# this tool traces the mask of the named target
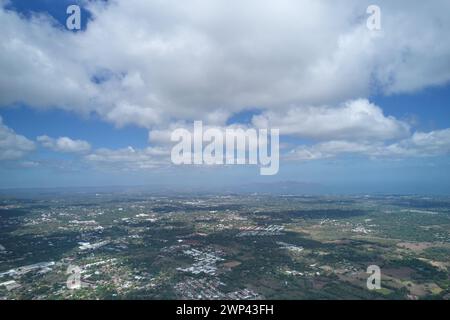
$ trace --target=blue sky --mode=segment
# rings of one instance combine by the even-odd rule
[[[337,4],[318,5],[308,0],[300,5],[291,0],[281,4],[261,5],[252,1],[240,8],[240,13],[234,16],[221,1],[203,7],[197,3],[188,9],[175,3],[166,6],[156,1],[90,1],[12,0],[2,2],[0,26],[5,33],[0,61],[0,67],[6,70],[0,78],[0,188],[55,187],[159,184],[177,186],[226,186],[257,182],[298,181],[321,184],[324,192],[345,193],[431,193],[448,194],[450,190],[450,44],[447,38],[450,24],[444,14],[447,4],[439,1],[425,16],[421,5],[412,5],[407,9],[380,0],[384,27],[377,33],[369,32],[357,17],[365,15],[365,2],[350,1],[347,8]],[[265,124],[281,130],[281,161],[279,174],[263,178],[256,166],[212,167],[176,167],[171,164],[169,156],[172,145],[167,136],[175,127],[191,125],[195,119],[223,129],[238,124],[250,128],[263,128]],[[66,7],[75,3],[82,5],[82,31],[74,32],[65,29]],[[414,31],[411,26],[418,27],[415,40],[407,35]],[[101,81],[94,80],[105,71],[108,76]],[[441,24],[429,24],[430,16]],[[256,8],[261,15],[255,18],[252,14]],[[59,23],[49,20],[46,15],[55,18]],[[372,86],[374,76],[378,87]]]
[[[14,0],[9,2],[6,6],[7,9],[13,10],[27,17],[37,13],[49,14],[57,21],[58,21],[61,27],[64,27],[66,22],[67,17],[66,12],[67,7],[74,4],[79,5],[82,10],[82,15],[86,15],[86,18],[81,20],[82,22],[82,30],[85,30],[90,17],[89,11],[85,10],[83,6],[83,1],[77,0],[61,0],[57,1],[51,0],[38,0],[34,1],[24,0]]]

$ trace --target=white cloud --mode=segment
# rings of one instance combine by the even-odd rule
[[[0,160],[15,160],[20,158],[27,154],[35,149],[35,145],[34,142],[21,135],[16,134],[13,130],[5,125],[1,116],[0,117]]]
[[[392,117],[388,117],[384,115],[382,109],[375,105],[364,99],[360,99],[348,102],[336,108],[326,107],[294,107],[290,109],[285,113],[277,112],[267,112],[254,117],[252,121],[256,127],[265,128],[270,127],[280,129],[281,134],[286,135],[295,135],[304,138],[310,138],[322,140],[340,139],[363,140],[382,140],[403,138],[409,136],[409,125]]]
[[[171,136],[173,131],[180,128],[188,130],[192,135],[191,143],[193,148],[194,143],[194,139],[193,135],[194,131],[194,125],[181,122],[170,124],[169,129],[157,129],[149,131],[149,142],[160,147],[166,148],[173,146],[175,142],[171,142]],[[221,133],[223,137],[226,137],[226,132],[231,129],[233,133],[235,129],[236,130],[242,130],[246,138],[246,145],[239,146],[237,145],[234,147],[237,149],[243,147],[244,149],[249,148],[260,145],[264,147],[264,144],[258,140],[258,131],[256,130],[256,136],[250,134],[246,135],[248,129],[256,129],[252,126],[240,124],[224,125],[225,126],[215,125],[207,125],[202,123],[202,135],[209,129],[214,129]],[[211,142],[209,141],[203,142],[203,146],[207,145]]]
[[[156,145],[169,145],[173,142],[171,142],[171,137],[172,131],[177,128],[170,126],[174,129],[157,129],[149,131],[149,142]]]
[[[0,28],[2,32],[0,49],[0,107],[22,102],[35,108],[60,108],[85,114],[96,113],[103,119],[118,126],[135,125],[149,129],[149,141],[158,147],[142,149],[127,148],[118,150],[102,149],[92,151],[89,142],[67,138],[38,137],[39,143],[53,150],[86,154],[83,159],[95,165],[131,169],[143,169],[168,164],[170,134],[174,128],[200,120],[224,130],[231,114],[250,108],[260,108],[264,113],[252,119],[255,127],[270,126],[281,129],[281,134],[317,140],[319,144],[295,149],[288,157],[298,159],[314,159],[334,157],[343,154],[355,154],[373,157],[395,157],[437,155],[449,152],[448,130],[412,134],[408,123],[385,115],[381,108],[360,97],[367,97],[371,94],[392,94],[417,91],[430,86],[442,85],[450,82],[450,43],[447,39],[450,32],[450,1],[437,0],[432,3],[380,0],[377,4],[382,8],[382,31],[370,32],[366,27],[366,9],[369,1],[351,0],[343,2],[319,0],[235,1],[226,0],[200,1],[115,0],[86,2],[94,17],[84,32],[72,33],[57,27],[50,17],[40,14],[28,19],[3,8],[5,1],[0,1]],[[0,120],[0,159],[17,159],[33,149],[34,143],[3,125]]]
[[[417,132],[409,139],[404,140],[394,145],[391,152],[395,155],[395,152],[402,152],[406,155],[419,156],[434,156],[439,155],[446,154],[450,153],[450,129],[443,130],[439,130],[433,131],[427,133],[421,132]]]
[[[328,141],[311,146],[301,146],[291,151],[286,158],[292,160],[313,160],[331,158],[341,155],[361,155],[373,158],[397,158],[420,157],[426,157],[446,155],[450,153],[450,129],[432,131],[427,133],[417,132],[408,138],[395,143],[387,144],[380,142],[375,142],[371,143],[365,142],[354,142],[339,140]]]
[[[133,171],[145,169],[151,169],[170,164],[170,151],[163,148],[154,148],[150,147],[143,149],[136,149],[130,146],[126,148],[113,150],[104,148],[96,150],[92,153],[85,156],[85,160],[94,165],[104,168],[116,168],[120,170],[126,170]]]
[[[365,25],[367,2],[358,0],[336,2],[316,0],[246,1],[169,1],[118,0],[87,2],[94,16],[86,31],[74,34],[55,27],[49,17],[37,16],[30,20],[20,17],[17,13],[0,10],[0,27],[3,33],[0,48],[0,106],[20,101],[39,108],[57,107],[84,113],[96,112],[104,119],[120,126],[133,124],[148,128],[163,127],[174,121],[185,120],[202,120],[224,124],[230,114],[255,105],[273,113],[295,106],[337,106],[342,102],[378,92],[387,94],[419,90],[429,86],[445,84],[450,80],[450,42],[446,41],[450,30],[450,2],[437,0],[430,4],[406,1],[377,1],[382,10],[382,30],[377,33],[369,32]]]
[[[58,152],[75,153],[83,153],[87,152],[92,148],[88,142],[81,140],[74,140],[70,138],[66,137],[60,137],[55,139],[45,135],[37,137],[37,141],[41,143],[45,147]]]
[[[305,146],[301,146],[292,150],[287,156],[286,158],[290,160],[314,160],[330,158],[335,157],[340,154],[350,153],[351,154],[357,154],[366,153],[373,148],[369,145],[361,144],[353,142],[343,141],[330,141],[322,143],[309,147]]]
[[[23,161],[19,163],[19,165],[25,168],[34,168],[39,166],[40,164],[39,162],[33,161]]]

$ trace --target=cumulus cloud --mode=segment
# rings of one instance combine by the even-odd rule
[[[253,118],[252,122],[257,127],[264,128],[271,127],[280,129],[281,134],[286,135],[294,135],[305,138],[310,138],[323,140],[338,139],[367,140],[383,140],[403,138],[409,135],[409,125],[394,118],[385,116],[381,108],[371,103],[365,99],[360,99],[348,102],[336,108],[328,107],[294,107],[290,109],[285,113],[275,112],[266,112]]]
[[[414,133],[412,137],[393,145],[391,152],[395,155],[396,150],[400,153],[407,155],[422,156],[430,156],[446,154],[450,153],[450,129],[446,129],[444,130],[439,130],[433,131],[426,133],[422,132],[418,132]]]
[[[58,152],[73,153],[83,153],[87,152],[91,149],[91,145],[87,142],[82,140],[74,140],[68,137],[60,137],[56,139],[45,135],[37,137],[37,141],[41,143],[45,147]]]
[[[217,134],[222,136],[224,140],[223,143],[226,144],[226,140],[227,132],[234,137],[234,134],[242,135],[245,139],[246,143],[245,145],[236,144],[234,151],[238,150],[242,151],[249,147],[252,151],[259,145],[265,148],[266,144],[258,140],[259,133],[254,126],[239,124],[234,124],[221,126],[219,125],[208,125],[201,123],[201,139],[204,138],[208,140],[202,142],[204,146],[211,143],[211,139],[206,138],[205,137],[206,133],[211,129],[215,131],[209,133],[215,135]],[[177,129],[187,129],[191,134],[191,146],[193,149],[194,141],[194,125],[181,122],[170,125],[168,129],[157,129],[149,131],[149,142],[160,147],[165,147],[173,145],[174,143],[171,139],[172,133]]]
[[[313,160],[331,158],[341,155],[358,155],[367,156],[373,158],[388,158],[427,157],[445,155],[450,154],[450,129],[432,131],[427,133],[417,132],[408,138],[395,143],[387,144],[380,142],[371,143],[363,142],[354,142],[342,140],[334,140],[321,143],[311,146],[301,146],[291,151],[286,158],[292,160]]]
[[[366,29],[366,9],[371,1],[351,0],[343,2],[319,0],[236,1],[224,0],[206,1],[146,0],[87,1],[86,5],[93,17],[85,31],[73,33],[59,27],[51,17],[41,14],[27,18],[5,8],[6,1],[0,0],[0,26],[2,33],[0,48],[0,107],[22,102],[34,108],[60,108],[88,115],[94,113],[117,126],[135,125],[149,129],[149,140],[155,147],[140,149],[100,149],[92,151],[88,142],[65,137],[55,138],[44,136],[36,138],[43,146],[59,152],[81,153],[85,161],[94,165],[133,169],[145,169],[169,163],[169,147],[171,130],[202,119],[205,124],[225,130],[231,115],[250,108],[258,108],[263,112],[252,119],[252,126],[280,128],[282,134],[319,141],[316,145],[298,147],[288,155],[293,159],[316,159],[333,157],[343,154],[355,154],[373,157],[392,157],[438,155],[448,152],[449,131],[415,132],[405,122],[384,114],[382,109],[363,98],[375,94],[385,95],[414,92],[428,87],[447,84],[450,80],[450,43],[447,39],[450,32],[450,1],[437,0],[431,5],[425,2],[379,0],[382,13],[382,30],[375,32]],[[0,120],[0,159],[17,159],[33,149],[34,143],[3,125]]]
[[[116,168],[120,170],[124,170],[133,171],[145,169],[151,169],[170,164],[170,160],[169,157],[170,151],[162,148],[152,147],[141,149],[136,149],[130,146],[122,149],[110,149],[104,148],[96,150],[84,158],[88,163],[105,168]]]
[[[19,163],[19,165],[25,168],[34,168],[39,166],[40,164],[39,162],[33,161],[23,161]]]
[[[382,10],[382,31],[372,32],[366,28],[366,9],[369,2],[357,0],[334,2],[318,0],[244,1],[169,1],[116,0],[87,2],[87,7],[94,15],[85,32],[71,33],[55,26],[51,18],[41,15],[28,19],[1,8],[0,13],[2,40],[0,47],[0,105],[9,105],[19,101],[40,108],[57,107],[84,113],[96,112],[104,119],[120,126],[132,124],[148,128],[162,127],[179,120],[204,120],[223,124],[232,113],[256,106],[271,112],[289,109],[293,106],[335,106],[345,101],[375,93],[387,94],[416,91],[429,86],[445,84],[450,80],[450,43],[446,40],[450,30],[449,1],[435,0],[432,6],[422,2],[398,1],[377,1]]]
[[[15,160],[20,158],[27,154],[35,149],[35,145],[34,142],[21,135],[16,134],[13,130],[5,125],[1,116],[0,117],[0,160]]]

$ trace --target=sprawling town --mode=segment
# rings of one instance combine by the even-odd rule
[[[141,193],[132,194],[105,192],[104,193],[52,194],[16,197],[2,196],[0,202],[0,299],[219,299],[223,300],[302,299],[450,299],[450,197],[398,196],[394,195],[322,196],[270,195],[265,194],[233,195],[221,194],[205,196],[183,195],[164,196]],[[368,266],[379,266],[381,273],[380,287],[373,289],[368,286]]]

